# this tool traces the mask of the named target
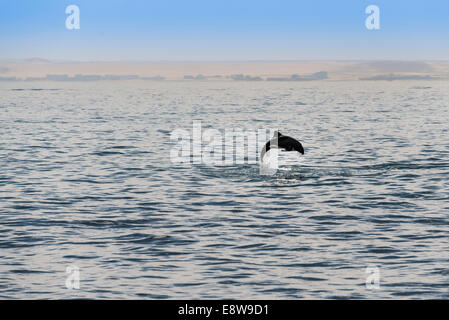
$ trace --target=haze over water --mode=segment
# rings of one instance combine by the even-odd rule
[[[0,83],[0,298],[240,298],[244,299],[315,298],[449,298],[449,126],[449,95],[445,81],[237,82],[222,81],[112,82],[105,81],[86,83],[34,82]],[[178,128],[191,130],[193,120],[200,120],[204,128],[278,129],[285,134],[302,140],[306,155],[280,152],[280,170],[273,176],[260,176],[258,164],[218,166],[175,164],[170,161],[170,151],[174,146],[169,133]],[[77,265],[80,271],[80,290],[66,289],[66,266]],[[380,272],[380,289],[368,290],[365,285],[368,266],[377,266]]]

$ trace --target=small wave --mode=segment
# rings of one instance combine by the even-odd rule
[[[431,89],[433,87],[427,86],[413,86],[415,87],[411,87],[410,89],[423,90],[427,89]]]
[[[10,90],[13,91],[56,91],[61,90],[63,89],[55,88],[14,88]]]
[[[121,155],[125,154],[125,153],[117,151],[100,151],[98,152],[94,152],[93,155],[100,156],[104,156],[117,155]]]

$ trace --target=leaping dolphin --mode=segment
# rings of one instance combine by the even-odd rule
[[[282,148],[286,150],[286,151],[290,151],[294,150],[302,154],[304,154],[304,149],[301,143],[295,139],[288,136],[283,135],[279,132],[275,130],[273,137],[266,143],[261,152],[260,160],[263,161],[263,158],[266,153],[267,152],[272,148]]]

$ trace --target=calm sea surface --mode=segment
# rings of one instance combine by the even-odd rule
[[[86,83],[34,82],[0,83],[0,298],[245,298],[249,299],[310,298],[449,298],[449,83],[436,81],[368,82],[181,82],[119,81]],[[170,152],[176,144],[169,138],[174,129],[192,130],[193,120],[200,120],[203,127],[221,130],[236,128],[252,130],[273,128],[302,140],[306,154],[280,152],[280,169],[274,176],[261,176],[257,163],[214,166],[199,164],[175,164],[170,161]],[[79,290],[66,288],[67,266],[79,267],[80,285]],[[367,288],[367,266],[379,271],[379,289]]]

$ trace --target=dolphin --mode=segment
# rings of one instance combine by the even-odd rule
[[[295,139],[291,137],[283,135],[278,131],[275,131],[273,137],[266,143],[261,152],[260,160],[263,161],[263,158],[266,153],[267,152],[272,148],[281,148],[287,150],[285,151],[290,151],[294,150],[302,154],[304,154],[304,149],[301,143]]]

